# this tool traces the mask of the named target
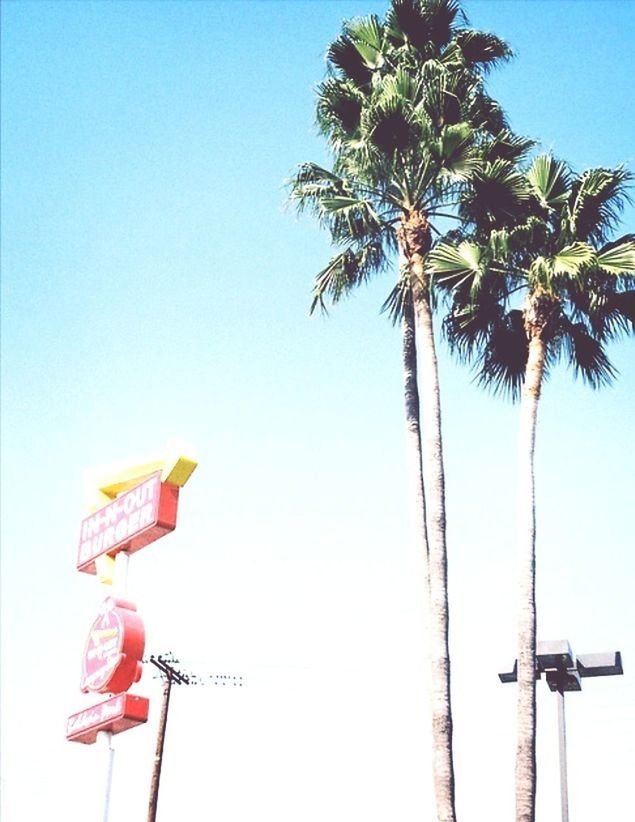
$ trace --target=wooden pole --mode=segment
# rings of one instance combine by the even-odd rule
[[[166,674],[166,678],[163,689],[163,697],[159,728],[151,782],[148,812],[148,822],[155,822],[157,810],[159,787],[162,764],[165,737],[168,715],[170,695],[172,683],[172,675],[169,670]]]

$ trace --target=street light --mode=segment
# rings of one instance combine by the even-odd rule
[[[562,822],[568,822],[568,799],[564,695],[565,691],[581,691],[581,678],[623,674],[621,655],[620,651],[589,654],[574,657],[568,640],[538,641],[536,659],[536,680],[540,679],[544,672],[549,689],[558,694],[558,724]],[[511,672],[498,674],[502,683],[517,682],[517,660]]]

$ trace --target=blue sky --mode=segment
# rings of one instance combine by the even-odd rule
[[[200,671],[244,674],[241,692],[201,689],[175,693],[158,820],[185,809],[236,822],[264,813],[282,820],[421,818],[432,810],[427,737],[421,568],[407,520],[399,336],[379,311],[391,278],[376,281],[326,318],[308,316],[310,282],[330,254],[326,235],[285,208],[283,181],[302,161],[327,159],[313,128],[314,85],[324,76],[324,51],[346,17],[386,10],[384,3],[364,2],[4,2],[2,6],[2,489],[3,819],[22,822],[62,808],[70,821],[101,817],[102,752],[64,741],[65,718],[85,704],[78,687],[81,648],[104,591],[73,568],[85,468],[160,453],[171,436],[191,441],[201,464],[183,492],[178,530],[131,560],[131,593],[146,621],[149,647],[175,651]],[[568,696],[571,816],[582,822],[623,815],[635,735],[632,538],[634,351],[632,340],[611,349],[621,379],[598,395],[558,370],[544,391],[538,437],[538,586],[540,638],[568,638],[578,653],[621,648],[628,676],[587,682],[582,693]],[[442,354],[458,800],[461,818],[509,819],[513,803],[514,687],[499,685],[495,674],[513,660],[515,628],[515,407],[478,391],[467,372]],[[480,2],[465,3],[472,23],[508,39],[518,56],[489,83],[515,127],[579,168],[635,162],[635,102],[626,59],[635,37],[635,6],[630,2]],[[147,673],[136,689],[152,698],[150,722],[118,739],[112,820],[129,820],[145,813],[160,689]],[[558,811],[555,706],[543,683],[539,687],[539,809],[543,819]],[[623,230],[634,230],[635,211],[628,207]]]

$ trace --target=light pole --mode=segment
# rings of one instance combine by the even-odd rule
[[[568,789],[566,751],[566,733],[564,695],[566,691],[581,691],[581,678],[623,674],[621,655],[619,651],[588,654],[575,657],[567,640],[537,642],[536,667],[536,680],[540,679],[543,672],[550,690],[557,693],[558,705],[558,726],[562,822],[568,822]],[[517,682],[517,661],[515,661],[512,671],[498,674],[502,683]]]

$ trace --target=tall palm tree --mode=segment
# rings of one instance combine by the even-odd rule
[[[536,769],[535,754],[536,712],[535,689],[536,631],[536,583],[534,454],[538,404],[545,377],[560,358],[595,389],[607,384],[617,375],[605,352],[606,343],[635,325],[635,236],[629,234],[609,243],[624,204],[631,175],[623,169],[595,168],[575,176],[566,165],[545,154],[534,159],[521,184],[510,194],[507,226],[480,205],[478,191],[463,207],[478,227],[474,236],[455,245],[440,243],[430,254],[430,265],[438,280],[452,289],[453,307],[445,326],[451,343],[462,355],[474,356],[481,381],[497,390],[507,391],[520,400],[519,561],[518,684],[518,727],[516,773],[517,822],[533,822],[535,813]]]
[[[329,76],[318,90],[317,121],[334,154],[331,170],[309,163],[302,165],[290,182],[291,198],[300,210],[310,210],[329,231],[338,251],[316,278],[312,308],[324,307],[327,296],[334,304],[372,276],[390,267],[395,255],[399,259],[397,282],[383,307],[401,324],[408,456],[411,491],[416,509],[420,546],[426,562],[434,782],[439,821],[455,822],[455,813],[448,633],[448,602],[444,480],[439,389],[430,286],[425,260],[440,229],[434,224],[454,206],[462,186],[486,156],[492,161],[500,154],[516,158],[525,152],[529,144],[508,133],[502,111],[483,91],[483,75],[489,67],[509,56],[509,48],[495,36],[460,27],[465,21],[457,0],[393,0],[384,22],[373,16],[349,22],[327,53]],[[422,449],[420,417],[420,382],[426,441]],[[418,348],[421,368],[416,368]]]

